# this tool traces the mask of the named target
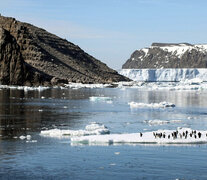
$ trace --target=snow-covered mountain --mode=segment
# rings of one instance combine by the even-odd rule
[[[186,43],[175,44],[171,43],[153,43],[149,48],[145,48],[141,49],[135,51],[122,67],[124,69],[139,69],[146,68],[150,69],[167,68],[207,68],[207,44],[203,45],[194,45]]]

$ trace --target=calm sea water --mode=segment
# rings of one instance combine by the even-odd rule
[[[151,91],[132,89],[126,89],[124,90],[111,88],[97,89],[82,89],[50,89],[39,92],[35,91],[24,92],[23,90],[5,89],[0,89],[0,179],[207,179],[207,145],[160,145],[125,145],[95,146],[84,145],[80,146],[73,146],[70,141],[70,138],[53,138],[40,136],[40,131],[46,128],[70,129],[75,130],[82,129],[91,122],[98,122],[104,124],[110,129],[111,133],[129,133],[151,131],[161,129],[175,129],[178,127],[189,127],[194,129],[207,130],[207,91]],[[168,109],[147,109],[131,110],[128,104],[130,101],[149,103],[157,103],[164,101],[174,103],[177,107]],[[88,99],[92,96],[106,96],[112,98],[113,103],[109,104],[105,102],[92,102]],[[151,125],[145,122],[151,120],[179,120],[174,123]],[[18,137],[22,135],[31,135],[31,140],[22,140]]]

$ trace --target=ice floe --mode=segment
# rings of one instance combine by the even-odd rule
[[[85,129],[81,130],[64,130],[55,128],[55,129],[46,130],[42,130],[40,133],[40,135],[45,136],[61,138],[71,136],[84,136],[93,135],[108,134],[110,133],[109,129],[104,125],[99,123],[93,122],[91,124],[86,126]]]
[[[109,144],[133,143],[150,144],[198,144],[207,143],[207,131],[199,130],[193,130],[189,128],[181,128],[179,127],[175,130],[162,130],[147,132],[140,133],[120,134],[96,135],[86,136],[77,137],[73,137],[71,138],[71,142],[74,146],[75,143],[79,144],[87,144],[91,145],[96,144],[96,145]]]
[[[166,102],[154,103],[149,103],[151,104],[143,103],[132,102],[128,103],[132,109],[135,108],[171,108],[175,107],[175,104]]]

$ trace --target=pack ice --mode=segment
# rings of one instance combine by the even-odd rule
[[[40,135],[44,136],[55,137],[59,138],[71,136],[79,136],[96,135],[105,134],[109,134],[110,132],[108,128],[102,124],[94,122],[92,122],[92,123],[86,126],[85,129],[81,130],[66,130],[58,129],[42,130],[40,133]]]

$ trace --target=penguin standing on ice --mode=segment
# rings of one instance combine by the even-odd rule
[[[142,135],[144,134],[140,133],[140,137],[142,137]]]
[[[201,137],[201,133],[199,131],[198,136],[200,139]]]

